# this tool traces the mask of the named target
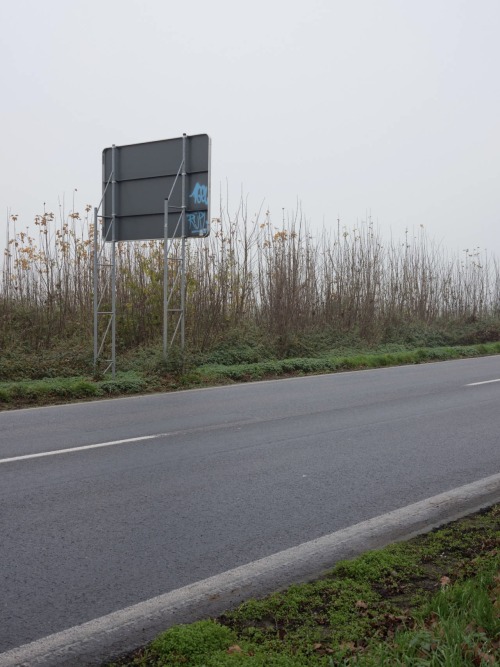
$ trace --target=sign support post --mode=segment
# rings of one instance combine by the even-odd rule
[[[94,207],[94,220],[93,241],[94,245],[93,262],[93,320],[94,352],[94,374],[97,370],[98,350],[98,288],[99,284],[98,263],[98,259],[99,255],[98,250],[98,208]]]
[[[183,134],[182,148],[183,156],[181,180],[182,192],[182,215],[181,261],[181,311],[180,315],[181,319],[181,348],[182,362],[184,365],[185,333],[185,312],[186,290],[186,238],[187,234],[186,225],[186,133]]]
[[[187,298],[187,279],[186,272],[187,238],[204,238],[210,234],[210,218],[209,209],[211,142],[207,134],[189,136],[184,134],[179,138],[105,148],[102,155],[103,211],[103,241],[111,243],[109,265],[109,289],[97,298],[103,263],[95,257],[94,271],[94,365],[97,372],[99,357],[104,348],[106,338],[111,332],[111,357],[104,372],[111,370],[114,378],[116,371],[116,325],[117,243],[125,241],[164,240],[163,297],[163,358],[167,360],[169,348],[178,334],[183,359],[186,341],[185,313]],[[100,347],[97,341],[101,328],[98,324],[98,315],[109,316]],[[109,295],[111,309],[107,312],[99,310],[104,293]],[[95,228],[97,231],[97,212],[95,212]],[[175,318],[169,327],[168,317]],[[95,251],[97,255],[97,241],[94,236]]]
[[[168,293],[168,216],[169,209],[168,204],[168,196],[164,202],[164,273],[163,296],[163,357],[166,362],[168,351],[168,300],[169,302]]]
[[[112,146],[112,194],[112,220],[111,224],[112,228],[111,268],[111,363],[112,377],[115,378],[116,372],[116,193],[117,188],[116,183],[116,147],[114,143]]]

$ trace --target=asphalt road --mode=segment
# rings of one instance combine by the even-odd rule
[[[500,356],[477,359],[267,382],[149,396],[0,413],[0,652],[123,608],[440,493],[500,472]]]

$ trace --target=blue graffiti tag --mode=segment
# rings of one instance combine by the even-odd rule
[[[207,235],[208,231],[208,221],[206,212],[202,211],[199,212],[187,213],[186,217],[188,222],[190,234],[202,236]]]
[[[188,196],[193,199],[195,204],[203,204],[208,205],[208,190],[207,186],[199,183],[196,183],[192,193]]]

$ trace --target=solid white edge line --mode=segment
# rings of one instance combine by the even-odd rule
[[[161,629],[186,620],[205,617],[213,610],[220,614],[230,606],[255,593],[260,579],[269,591],[319,574],[332,567],[338,560],[351,557],[397,540],[405,539],[500,501],[500,474],[491,476],[390,512],[189,585],[0,654],[0,667],[44,667],[88,665],[97,665],[133,648],[150,640]]]

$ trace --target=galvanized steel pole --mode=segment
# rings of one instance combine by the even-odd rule
[[[98,269],[98,249],[97,245],[98,241],[98,209],[94,207],[94,228],[93,233],[94,247],[93,280],[93,286],[94,290],[93,299],[93,315],[94,317],[93,322],[94,344],[94,373],[98,372],[97,371],[98,347]]]
[[[164,275],[163,298],[163,357],[166,362],[168,355],[168,198],[166,198],[164,202]]]
[[[182,228],[181,251],[181,345],[182,355],[184,354],[185,342],[185,318],[186,296],[186,154],[187,136],[184,132],[183,136],[182,149],[183,154],[182,183]]]
[[[112,242],[111,265],[111,311],[112,323],[111,358],[112,376],[114,379],[116,372],[116,188],[116,147],[113,143],[112,148]]]

